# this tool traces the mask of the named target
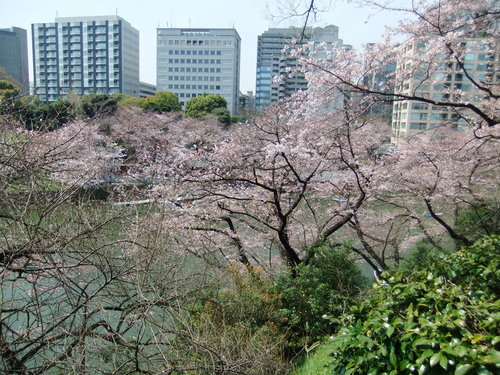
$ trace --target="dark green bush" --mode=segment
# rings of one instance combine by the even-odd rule
[[[70,101],[61,99],[55,102],[48,104],[43,103],[38,97],[26,96],[15,101],[11,114],[14,118],[22,124],[28,129],[32,130],[47,131],[51,131],[59,128],[65,124],[75,119],[75,110],[73,105]]]
[[[10,82],[6,80],[0,80],[0,101],[2,102],[4,101],[18,96],[20,92],[19,88]]]
[[[211,113],[216,116],[221,123],[228,124],[231,122],[231,117],[229,111],[225,108],[215,108]]]
[[[473,205],[459,216],[455,224],[455,230],[471,241],[475,241],[482,237],[482,236],[494,234],[500,234],[500,202],[490,201],[482,204],[477,203]]]
[[[109,95],[105,94],[88,94],[82,96],[80,100],[81,114],[89,118],[93,118],[99,115],[110,115],[115,113],[117,109],[117,99]]]
[[[433,267],[436,263],[441,262],[443,257],[450,253],[442,249],[438,249],[426,240],[424,239],[417,242],[413,248],[405,254],[402,260],[397,268],[403,272],[411,272],[417,267],[424,268],[429,268]]]
[[[498,295],[500,288],[500,236],[494,235],[480,240],[474,245],[446,256],[430,268],[417,266],[413,272],[397,270],[385,275],[390,285],[379,285],[368,299],[339,320],[332,317],[332,322],[339,323],[341,328],[328,345],[332,348],[332,359],[330,366],[333,374],[367,375],[384,374],[392,375],[403,374],[443,374],[468,375],[497,373],[500,361],[499,344],[499,326],[500,316]]]
[[[280,275],[276,282],[276,287],[281,296],[281,312],[286,322],[284,329],[290,330],[290,346],[292,350],[298,350],[320,339],[332,331],[332,322],[324,316],[339,316],[355,303],[360,292],[366,285],[366,281],[362,276],[361,271],[352,258],[347,246],[337,246],[326,244],[312,250],[315,254],[309,264],[301,264],[294,269]]]

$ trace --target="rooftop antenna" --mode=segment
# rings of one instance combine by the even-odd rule
[[[189,28],[191,28],[191,18],[189,18]]]
[[[115,8],[116,14],[118,17],[118,8]]]
[[[56,9],[56,18],[58,18],[58,11]]]

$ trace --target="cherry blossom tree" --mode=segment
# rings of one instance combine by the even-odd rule
[[[206,142],[207,148],[172,148],[172,164],[162,172],[174,182],[155,187],[158,195],[184,197],[183,204],[172,208],[178,214],[167,224],[178,231],[177,241],[190,252],[208,258],[268,266],[275,264],[274,254],[292,266],[307,261],[314,253],[308,250],[321,241],[355,239],[352,248],[377,271],[400,259],[400,252],[420,238],[426,238],[438,245],[444,234],[461,245],[470,241],[452,228],[458,214],[474,203],[483,203],[496,190],[498,162],[495,153],[497,141],[498,86],[486,76],[478,77],[466,63],[468,47],[483,48],[486,54],[496,56],[495,17],[497,13],[495,2],[465,4],[450,0],[433,6],[427,2],[420,2],[410,9],[399,9],[414,15],[414,20],[404,22],[390,33],[383,43],[370,46],[360,53],[347,49],[325,50],[323,45],[298,44],[288,52],[299,59],[309,84],[308,91],[281,102],[246,124],[233,127]],[[443,128],[402,141],[397,150],[388,146],[389,128],[370,116],[370,109],[380,101],[417,101],[452,110],[470,126],[467,132],[450,132]],[[481,94],[479,99],[456,88],[449,88],[439,100],[414,91],[393,90],[416,78],[420,80],[418,86],[443,83],[447,78],[437,74],[443,71],[443,67],[461,72]],[[424,50],[411,56],[412,62],[400,51],[401,38],[427,45]],[[383,86],[367,84],[382,73],[386,74]],[[388,63],[398,64],[397,73],[386,73]]]

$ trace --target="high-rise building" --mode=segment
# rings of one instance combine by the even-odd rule
[[[306,28],[303,36],[303,28],[294,27],[286,28],[270,28],[261,35],[258,36],[257,59],[256,78],[256,93],[255,97],[257,109],[262,109],[271,103],[290,95],[299,90],[305,90],[308,86],[303,74],[298,72],[292,76],[288,75],[289,71],[297,69],[298,63],[296,59],[283,52],[284,47],[288,45],[294,40],[300,40],[302,35],[302,42],[326,43],[326,48],[338,48],[343,47],[343,41],[337,37],[339,30],[337,26],[330,25],[323,28]],[[277,83],[273,83],[273,77],[279,76],[283,79]]]
[[[239,35],[235,29],[205,29],[157,28],[157,91],[168,91],[174,93],[179,99],[182,106],[191,98],[205,94],[219,94],[227,100],[229,113],[236,114],[238,107],[239,81],[240,71],[240,48],[241,40]]]
[[[27,31],[24,29],[15,27],[4,29],[0,29],[0,65],[10,77],[14,79],[21,89],[22,93],[29,94],[29,75],[28,58],[27,35]]]
[[[44,23],[32,24],[34,79],[34,91],[44,102],[52,102],[66,96],[71,92],[79,94],[88,94],[95,93],[102,94],[121,93],[134,96],[139,96],[139,31],[134,28],[125,20],[117,16],[97,16],[93,17],[80,17],[56,18],[54,23]]]
[[[400,50],[405,59],[403,65],[396,68],[396,79],[398,83],[396,94],[421,97],[437,103],[452,103],[456,101],[464,103],[479,103],[484,101],[484,92],[476,87],[474,81],[492,87],[500,82],[500,77],[498,73],[500,66],[500,40],[492,44],[490,38],[480,36],[477,38],[464,40],[460,43],[464,49],[463,55],[460,59],[454,60],[450,58],[429,72],[430,69],[414,70],[411,75],[403,75],[404,68],[415,65],[415,59],[426,47],[426,42],[410,40],[400,46]],[[464,130],[469,126],[465,117],[467,110],[450,105],[441,106],[414,100],[396,100],[393,105],[392,126],[392,142],[397,144],[399,138],[437,127],[442,126],[458,130]]]

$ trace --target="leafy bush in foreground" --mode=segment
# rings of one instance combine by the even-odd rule
[[[500,316],[498,294],[500,287],[500,236],[495,235],[483,239],[471,246],[445,257],[431,269],[417,268],[411,274],[398,270],[387,276],[390,285],[380,285],[370,298],[347,314],[339,321],[343,326],[329,344],[333,351],[330,366],[333,374],[361,374],[365,375],[386,374],[392,375],[401,374],[492,374],[497,371],[500,360],[499,344],[500,340],[498,327]]]
[[[354,262],[347,249],[342,246],[326,245],[313,249],[314,255],[308,264],[300,264],[295,269],[281,275],[276,282],[276,287],[281,299],[281,313],[286,321],[285,326],[290,332],[289,347],[297,351],[319,340],[327,334],[332,331],[332,323],[325,316],[339,316],[348,310],[357,300],[360,290],[364,287],[366,282],[359,268]]]

